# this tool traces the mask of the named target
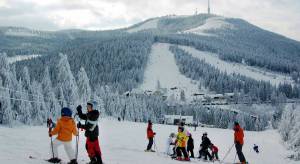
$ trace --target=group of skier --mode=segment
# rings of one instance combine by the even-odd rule
[[[58,147],[62,144],[70,160],[69,164],[77,164],[78,148],[79,129],[85,129],[86,145],[86,150],[90,160],[89,164],[102,164],[101,150],[99,144],[98,135],[99,137],[98,119],[100,114],[99,111],[93,109],[93,103],[89,102],[87,104],[87,113],[82,113],[82,105],[76,106],[77,113],[73,118],[71,109],[66,107],[61,109],[61,116],[55,125],[50,118],[47,122],[49,127],[49,137],[51,137],[51,147],[52,157],[48,161],[52,163],[58,163],[62,160],[58,156]],[[178,127],[178,131],[177,136],[175,133],[171,133],[167,141],[167,146],[166,153],[176,160],[185,161],[190,161],[190,158],[195,158],[194,153],[194,141],[191,133],[184,127],[184,123],[181,123]],[[208,137],[206,132],[202,134],[198,159],[204,157],[204,160],[211,160],[209,161],[219,160],[218,151],[218,147],[214,145]],[[241,163],[242,164],[246,164],[246,160],[242,151],[242,149],[244,142],[244,133],[238,122],[235,122],[233,127],[234,133],[234,143],[237,155]],[[152,149],[153,145],[156,147],[154,138],[156,134],[152,128],[152,123],[149,119],[147,130],[147,137],[149,142],[145,151],[148,152],[156,152]],[[76,148],[76,154],[72,146],[72,135],[78,137],[76,141],[77,146]],[[74,119],[77,114],[80,119],[85,120],[85,124],[81,124],[80,121],[76,124]],[[254,144],[254,149],[258,154],[258,146]],[[52,141],[52,135],[57,135],[56,139]],[[209,148],[212,152],[210,154]]]
[[[181,123],[178,127],[178,132],[176,136],[174,132],[170,134],[167,140],[167,144],[165,153],[170,156],[174,159],[182,161],[190,161],[190,158],[195,158],[194,153],[194,140],[191,133],[184,127],[184,123]],[[218,154],[219,150],[217,146],[212,143],[208,136],[207,132],[204,132],[201,138],[201,142],[199,150],[199,154],[198,158],[200,159],[204,158],[204,160],[208,160],[212,161],[219,160],[219,156]],[[238,122],[235,122],[233,127],[234,133],[234,143],[236,150],[236,152],[241,164],[246,164],[246,160],[242,151],[242,149],[244,142],[244,133]],[[152,148],[153,143],[154,139],[156,133],[153,132],[152,126],[152,122],[148,121],[147,133],[147,137],[149,141],[147,147],[146,152],[156,152]],[[258,147],[256,144],[254,149],[258,151]]]
[[[85,123],[81,125],[80,121],[76,124],[74,119],[72,116],[72,110],[69,108],[62,108],[61,113],[61,118],[58,119],[56,125],[52,121],[51,119],[48,119],[49,133],[49,137],[51,137],[51,146],[52,158],[49,159],[48,162],[55,163],[60,163],[61,159],[59,159],[58,154],[58,146],[63,145],[66,152],[70,160],[69,164],[77,164],[78,146],[76,149],[76,155],[72,146],[72,135],[78,137],[79,133],[79,129],[85,129],[86,145],[86,150],[90,160],[89,164],[102,164],[101,150],[100,148],[98,139],[99,133],[98,125],[99,111],[93,109],[93,103],[88,101],[87,106],[87,113],[83,113],[81,105],[77,106],[76,111],[77,109],[77,114],[79,118],[85,121]],[[52,142],[52,135],[57,135],[56,139]],[[78,145],[78,139],[76,143]]]

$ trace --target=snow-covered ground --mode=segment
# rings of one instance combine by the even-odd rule
[[[217,17],[213,17],[206,19],[205,23],[203,25],[199,26],[198,27],[183,31],[182,33],[191,33],[199,35],[214,35],[212,34],[207,33],[208,30],[224,29],[234,29],[234,25],[227,22],[226,22],[224,17],[219,17],[219,16]]]
[[[146,123],[118,122],[114,120],[104,119],[99,122],[100,128],[100,143],[103,155],[103,159],[106,164],[178,164],[182,162],[172,160],[161,153],[165,150],[165,146],[166,140],[169,134],[177,131],[177,127],[168,125],[158,125],[154,124],[153,129],[157,134],[155,140],[159,153],[145,153],[144,150],[147,144],[146,133]],[[50,157],[50,140],[48,136],[46,126],[34,126],[36,127],[25,126],[10,128],[0,126],[0,160],[2,164],[39,164],[48,163],[41,160],[34,160],[27,157],[34,156],[40,159],[45,159]],[[245,132],[245,143],[243,150],[248,161],[253,164],[297,164],[285,158],[289,153],[282,145],[279,135],[275,130],[268,130],[263,132]],[[195,132],[192,127],[187,129],[192,133],[195,143],[195,151],[197,157],[198,155],[198,149],[203,132],[208,132],[208,136],[214,144],[218,146],[220,159],[222,159],[233,143],[233,131],[228,129],[202,128],[198,128]],[[85,142],[84,133],[82,130],[80,133],[79,158],[79,163],[82,164],[88,161],[87,155],[85,149]],[[235,151],[233,150],[226,159],[225,162],[233,162],[235,157]],[[252,149],[254,143],[259,145],[260,153],[256,154]],[[68,161],[62,147],[59,151],[63,160]],[[190,163],[206,163],[208,162],[194,161]]]
[[[150,20],[136,27],[128,29],[127,32],[131,33],[136,32],[142,31],[144,30],[153,29],[157,28],[159,19],[154,19]]]
[[[34,54],[32,55],[21,55],[10,57],[8,57],[8,61],[10,65],[11,64],[19,61],[25,60],[29,60],[40,56],[42,55],[38,55]]]
[[[220,59],[217,54],[197,50],[194,48],[186,46],[178,46],[189,53],[194,57],[205,60],[208,64],[210,64],[215,67],[224,72],[230,73],[228,74],[235,73],[239,74],[258,80],[269,81],[273,85],[277,85],[280,83],[284,83],[284,82],[292,84],[293,82],[290,76],[264,70],[254,67],[248,66],[243,64],[228,62]]]
[[[144,74],[144,81],[142,85],[140,87],[141,90],[152,90],[152,91],[156,90],[157,82],[159,81],[162,88],[167,88],[169,89],[173,87],[176,87],[185,91],[185,94],[188,99],[192,94],[197,92],[198,90],[198,86],[196,82],[188,78],[181,74],[175,60],[174,55],[174,54],[169,51],[169,44],[161,43],[157,43],[152,46],[152,48],[149,60],[147,64],[146,70]]]

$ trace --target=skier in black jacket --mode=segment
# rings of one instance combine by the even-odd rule
[[[77,125],[78,128],[85,129],[86,143],[86,149],[91,161],[90,164],[102,164],[101,150],[100,148],[98,139],[99,133],[98,125],[99,111],[93,109],[93,104],[89,102],[87,104],[87,111],[89,111],[85,114],[82,113],[82,108],[80,104],[76,109],[77,109],[77,113],[80,119],[85,120],[85,124],[83,125],[79,122]]]
[[[211,161],[212,160],[212,156],[211,155],[208,151],[209,146],[210,148],[211,143],[210,139],[207,137],[207,133],[205,133],[207,132],[203,133],[202,139],[201,148],[199,152],[199,158],[201,158],[203,154],[204,158],[204,160],[207,160],[207,155]]]
[[[187,152],[190,153],[190,158],[194,158],[194,154],[193,149],[194,151],[194,141],[192,137],[192,134],[189,133],[188,136],[189,138],[187,142]]]

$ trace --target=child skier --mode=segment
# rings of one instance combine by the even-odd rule
[[[253,147],[253,148],[256,153],[259,153],[258,147],[255,143]]]
[[[99,137],[98,121],[99,115],[100,115],[98,110],[94,110],[93,107],[93,103],[89,102],[87,104],[87,113],[85,114],[82,113],[82,107],[79,105],[77,108],[78,115],[80,119],[85,120],[85,124],[83,125],[79,122],[77,125],[78,128],[85,129],[86,143],[86,148],[88,155],[90,159],[91,160],[89,164],[102,164],[101,150],[99,144],[98,135]]]
[[[75,159],[75,155],[74,151],[72,147],[72,134],[74,135],[78,135],[78,133],[74,119],[72,117],[72,113],[71,109],[67,108],[62,108],[61,113],[61,118],[57,120],[57,122],[56,126],[53,130],[49,132],[49,137],[51,137],[54,135],[58,135],[57,137],[53,142],[52,148],[53,150],[53,154],[54,158],[49,159],[48,161],[52,163],[58,163],[61,161],[58,157],[58,146],[63,145],[66,152],[70,160],[71,161],[67,164],[77,164],[77,160]]]
[[[179,128],[178,126],[178,132],[176,140],[176,146],[177,160],[191,161],[190,160],[188,156],[188,154],[186,150],[186,145],[188,137],[187,136],[184,132],[184,128],[180,126]],[[184,156],[184,159],[182,159],[182,152]]]
[[[188,133],[187,149],[187,151],[188,155],[190,152],[190,158],[194,158],[194,151],[193,153],[194,147],[194,142],[192,136],[192,134],[190,133]]]
[[[175,142],[174,143],[175,134],[173,133],[171,133],[168,138],[166,144],[166,152],[164,152],[168,155],[171,155],[171,156],[175,155],[175,148],[174,150]],[[172,148],[173,152],[172,155],[170,152],[170,151]]]
[[[149,141],[147,146],[147,150],[146,148],[145,152],[154,152],[156,151],[152,150],[152,148],[154,137],[156,134],[155,132],[154,134],[152,127],[152,123],[150,119],[148,122],[147,133],[147,137]]]
[[[218,153],[218,147],[217,147],[213,144],[211,144],[210,148],[212,152],[212,159],[215,160],[219,160]]]

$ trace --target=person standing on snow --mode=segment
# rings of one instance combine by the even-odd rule
[[[237,154],[239,159],[242,164],[246,164],[246,160],[242,151],[242,149],[244,142],[244,134],[243,130],[240,126],[238,122],[235,122],[234,125],[234,129],[233,127],[234,133],[234,141]]]
[[[259,153],[258,145],[254,144],[253,149],[256,153]]]
[[[101,150],[99,144],[98,135],[99,137],[98,121],[99,115],[100,115],[98,110],[94,110],[93,107],[93,103],[89,102],[87,104],[87,113],[85,114],[82,113],[82,109],[81,105],[77,106],[77,109],[78,115],[80,119],[85,120],[85,124],[83,125],[79,122],[77,125],[77,127],[85,130],[86,142],[86,148],[88,155],[90,159],[91,160],[89,164],[103,164],[102,159],[101,154],[102,156]]]
[[[208,151],[209,146],[210,148],[211,142],[210,140],[207,136],[207,132],[206,132],[204,133],[203,134],[202,139],[201,148],[199,152],[199,157],[197,158],[202,158],[202,156],[204,156],[204,160],[207,160],[207,155],[211,161],[212,160],[212,156],[211,155]]]
[[[180,126],[179,128],[178,126],[178,132],[176,140],[176,146],[177,160],[178,160],[190,161],[190,157],[189,159],[188,154],[186,150],[186,146],[188,137],[187,136],[185,132],[184,134],[184,128]],[[182,152],[184,156],[184,159],[182,159]]]
[[[146,148],[145,152],[154,152],[156,151],[152,150],[152,148],[154,137],[156,134],[155,132],[154,134],[152,127],[152,123],[150,119],[148,122],[147,133],[147,137],[149,141],[147,146],[147,150]]]
[[[188,155],[190,152],[190,158],[194,158],[194,151],[193,153],[194,147],[194,141],[192,137],[192,134],[190,133],[188,133],[187,149],[187,151]]]
[[[62,108],[61,113],[61,118],[57,120],[57,124],[53,130],[49,132],[49,137],[51,137],[54,135],[58,135],[56,139],[53,142],[53,154],[54,158],[49,159],[48,162],[54,163],[58,163],[61,161],[58,157],[58,146],[63,145],[66,152],[70,160],[71,161],[67,164],[77,164],[77,160],[76,160],[74,151],[72,147],[72,134],[76,136],[78,135],[78,133],[74,119],[72,117],[72,113],[71,109],[67,108]],[[50,122],[50,118],[48,121]]]
[[[175,139],[175,134],[173,133],[171,133],[168,138],[166,144],[166,150],[165,152],[167,155],[171,155],[171,156],[175,155],[174,146],[175,146],[174,137]],[[172,155],[170,152],[170,149],[174,150],[173,151]]]

